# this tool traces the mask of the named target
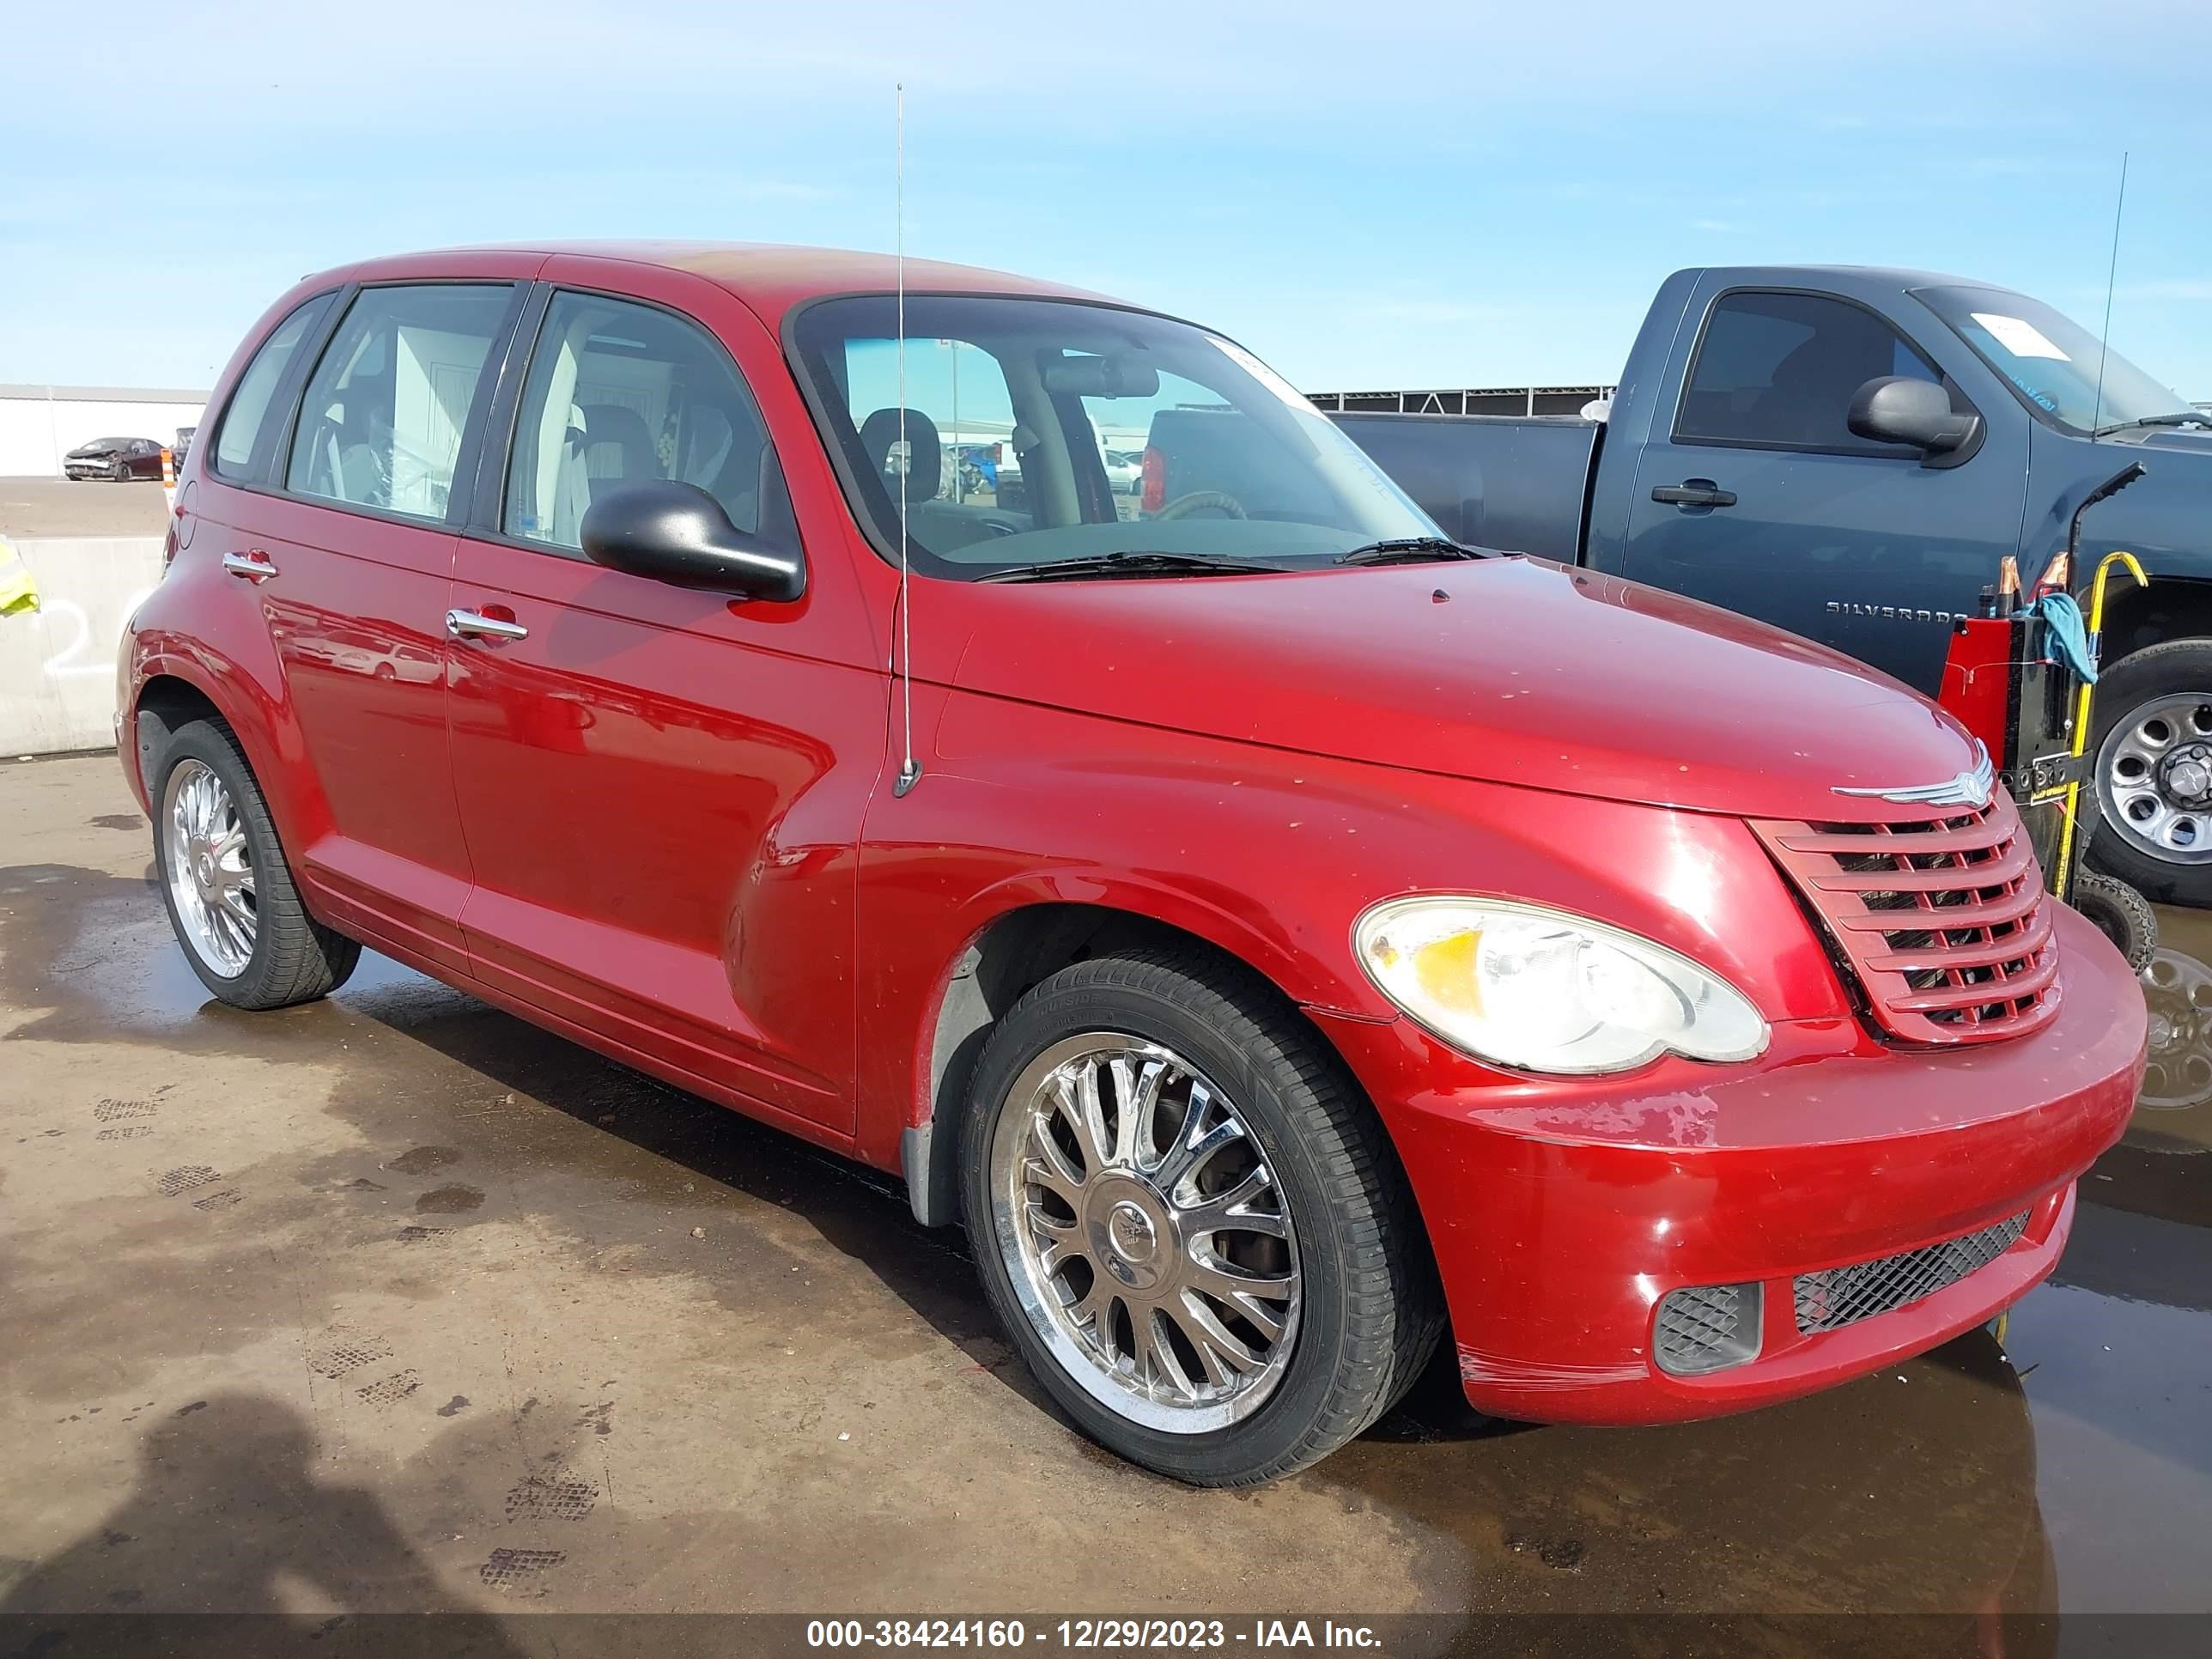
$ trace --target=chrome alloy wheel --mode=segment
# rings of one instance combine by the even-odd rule
[[[187,945],[217,975],[228,979],[243,973],[253,952],[258,920],[251,854],[242,820],[228,787],[216,772],[198,759],[185,758],[169,773],[161,811],[170,895]]]
[[[1233,1102],[1194,1066],[1170,1049],[1126,1035],[1101,1031],[1069,1037],[1046,1048],[1018,1077],[997,1119],[991,1151],[990,1188],[995,1241],[1023,1310],[1069,1377],[1116,1414],[1160,1431],[1195,1434],[1245,1419],[1269,1398],[1288,1368],[1297,1332],[1302,1283],[1294,1226],[1271,1166]]]
[[[2185,1111],[2212,1101],[2212,969],[2195,958],[2172,948],[2160,948],[2142,975],[2148,1012],[2147,1074],[2139,1091],[2138,1104],[2144,1111]]]
[[[2107,735],[2099,751],[2096,775],[2107,823],[2137,849],[2166,864],[2197,865],[2212,861],[2212,696],[2185,691],[2155,699],[2130,712]]]

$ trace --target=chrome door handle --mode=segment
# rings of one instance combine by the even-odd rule
[[[520,623],[490,617],[472,611],[453,609],[446,612],[445,625],[448,635],[457,639],[489,637],[502,640],[520,640],[527,637],[528,629]]]
[[[225,552],[221,560],[222,567],[227,573],[257,583],[277,574],[277,570],[266,554],[259,550],[251,550],[244,553]]]

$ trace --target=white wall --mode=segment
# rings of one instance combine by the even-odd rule
[[[134,394],[126,390],[102,392],[96,389],[55,387],[51,400],[43,387],[11,386],[0,391],[0,477],[59,477],[64,456],[70,449],[97,438],[111,436],[147,437],[162,443],[173,443],[177,428],[199,424],[204,399],[191,393]]]
[[[0,615],[0,757],[47,754],[110,745],[114,741],[115,664],[124,624],[140,600],[161,579],[160,538],[24,538],[9,543],[32,572],[40,599],[40,611]]]

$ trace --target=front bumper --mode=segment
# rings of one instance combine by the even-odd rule
[[[2020,1039],[1941,1051],[1897,1048],[1837,1021],[1784,1024],[1756,1066],[1713,1066],[1670,1060],[1623,1079],[1510,1079],[1449,1051],[1410,1023],[1316,1016],[1378,1103],[1415,1189],[1444,1285],[1468,1400],[1491,1414],[1536,1421],[1658,1422],[1719,1414],[1808,1393],[1933,1346],[1988,1319],[2051,1272],[2071,1224],[2074,1181],[2124,1129],[2142,1073],[2147,1019],[2141,989],[2112,946],[2076,914],[2061,908],[2062,1004],[2051,1024]],[[1958,1237],[2027,1212],[2021,1238],[1986,1267],[1921,1299],[1828,1332],[1800,1332],[1792,1293],[1796,1275],[1870,1261]],[[1758,1357],[1705,1376],[1671,1376],[1654,1362],[1654,1320],[1660,1300],[1679,1287],[1752,1283],[1765,1286]]]

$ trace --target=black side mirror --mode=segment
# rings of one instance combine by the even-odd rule
[[[580,541],[586,558],[611,568],[678,584],[726,590],[764,600],[787,602],[798,599],[805,590],[804,559],[736,528],[718,501],[697,486],[676,481],[655,480],[625,484],[590,505],[580,525]]]
[[[1904,445],[1920,450],[1925,458],[1958,456],[1980,435],[1982,422],[1979,415],[1955,413],[1946,388],[1927,380],[1901,376],[1882,376],[1868,380],[1854,394],[1846,419],[1850,433],[1871,441]]]

